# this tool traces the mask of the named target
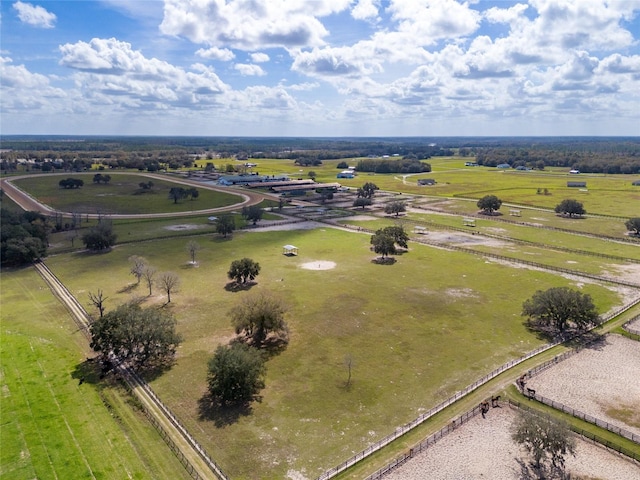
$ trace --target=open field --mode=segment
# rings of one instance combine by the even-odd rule
[[[405,464],[384,477],[385,480],[419,480],[427,478],[442,480],[451,480],[463,478],[521,479],[517,459],[526,458],[526,452],[510,439],[510,428],[516,417],[516,410],[506,405],[501,408],[491,409],[484,420],[479,414],[468,422],[410,460]],[[577,437],[576,456],[566,456],[566,469],[570,474],[591,479],[624,480],[635,478],[640,474],[640,465]]]
[[[49,257],[47,264],[90,311],[88,293],[103,289],[109,309],[134,297],[143,297],[146,303],[164,304],[166,298],[154,288],[153,296],[129,274],[128,256],[142,255],[159,271],[174,270],[181,278],[181,287],[166,307],[175,313],[186,342],[180,347],[176,367],[152,382],[154,388],[200,442],[232,478],[312,479],[508,360],[526,353],[543,342],[524,327],[520,313],[522,302],[539,289],[570,285],[592,295],[601,313],[612,309],[637,292],[490,261],[478,256],[415,244],[391,266],[374,265],[367,235],[321,226],[313,229],[236,232],[231,239],[217,238],[205,217],[196,217],[137,221],[119,220],[113,221],[120,241],[128,242],[102,254],[79,252]],[[258,261],[263,268],[253,291],[269,290],[280,296],[289,308],[290,346],[270,359],[263,401],[252,406],[252,412],[211,412],[202,401],[206,388],[206,364],[216,347],[234,338],[227,311],[249,292],[226,291],[226,273],[231,261],[246,256]],[[532,227],[477,219],[477,230],[506,236],[500,240],[454,234],[445,230],[428,233],[459,236],[462,246],[590,273],[634,278],[637,265],[586,255],[555,252],[544,247],[554,245],[631,258],[640,258],[639,247]],[[523,182],[510,190],[494,169],[464,169],[462,159],[431,159],[435,173],[422,176],[458,175],[445,195],[481,196],[493,192],[505,200],[502,192],[508,190],[521,200],[539,200],[527,178],[515,174],[510,182]],[[548,212],[523,209],[523,221],[551,226],[570,225],[572,229],[624,236],[623,219],[590,218],[568,222]],[[260,174],[288,173],[305,178],[311,169],[317,172],[319,181],[335,181],[335,160],[318,167],[292,168],[292,161],[259,161]],[[362,175],[351,182],[357,187],[370,180],[385,188],[423,193],[439,190],[415,186],[415,178]],[[596,204],[605,214],[616,203],[627,209],[637,191],[621,186]],[[460,218],[433,213],[411,211],[403,221],[431,221],[460,226]],[[474,200],[434,199],[454,211],[477,211]],[[188,233],[208,234],[193,238],[201,245],[196,266],[190,265],[186,246]],[[156,197],[152,211],[167,211],[173,204],[163,195]],[[53,248],[68,248],[70,242],[65,232],[52,237]],[[282,245],[294,244],[301,250],[298,257],[283,257]],[[346,357],[353,358],[353,382],[347,387]],[[500,178],[499,190],[477,193],[494,178]],[[509,236],[539,243],[523,247],[508,243]],[[395,219],[364,220],[374,227],[394,223]],[[604,187],[630,178],[621,177],[602,177]],[[550,171],[540,175],[566,183],[566,177]],[[589,181],[589,198],[600,196]],[[55,180],[55,195],[70,193],[57,187],[58,176]],[[106,195],[106,205],[122,200]],[[90,184],[90,174],[83,187],[110,188]],[[131,176],[133,187],[145,177]],[[554,191],[552,208],[561,198]],[[157,239],[174,235],[180,238]]]
[[[3,479],[48,478],[70,479],[75,478],[111,479],[116,478],[150,479],[155,478],[191,478],[143,415],[129,404],[128,395],[118,389],[79,382],[78,366],[91,354],[86,341],[64,309],[31,267],[23,270],[3,272],[0,281],[2,296],[1,356],[0,379],[1,424],[0,475]]]
[[[232,240],[210,239],[201,242],[197,268],[189,267],[184,238],[119,246],[110,253],[62,255],[50,258],[46,263],[86,305],[88,292],[102,289],[109,298],[108,309],[135,295],[145,295],[145,286],[133,286],[134,279],[128,272],[127,258],[133,254],[143,255],[159,270],[175,270],[182,278],[182,290],[172,297],[171,308],[178,317],[179,329],[185,337],[176,366],[152,385],[232,478],[282,478],[292,472],[309,479],[366,446],[499,365],[542,343],[523,327],[519,306],[537,289],[574,283],[549,273],[514,269],[467,255],[416,245],[393,266],[372,265],[367,235],[321,228],[314,230],[279,231],[236,234]],[[251,415],[231,418],[201,409],[200,401],[206,389],[206,363],[216,346],[234,337],[226,312],[247,292],[226,292],[226,272],[231,260],[249,255],[263,267],[254,290],[270,290],[280,295],[289,306],[290,347],[268,362],[267,386],[262,403],[255,404]],[[617,293],[590,283],[583,286],[603,311],[620,302]],[[348,355],[354,359],[352,387],[345,388],[346,374],[344,359]],[[335,269],[306,270],[302,263],[335,261]],[[282,257],[282,245],[292,243],[300,249],[300,257]],[[158,291],[147,302],[165,302]],[[246,457],[249,450],[257,454]]]
[[[187,212],[228,206],[243,201],[239,196],[197,187],[199,194],[197,199],[182,199],[176,204],[168,197],[169,189],[178,185],[170,181],[170,177],[165,181],[139,174],[122,174],[109,172],[112,178],[108,184],[96,184],[92,182],[93,174],[84,174],[72,173],[61,175],[41,176],[16,180],[14,184],[40,200],[44,204],[61,211],[68,212],[113,214],[152,214],[170,212]],[[57,183],[64,178],[75,178],[84,180],[84,186],[77,189],[62,189]],[[139,188],[139,182],[153,181],[153,187],[150,191]]]

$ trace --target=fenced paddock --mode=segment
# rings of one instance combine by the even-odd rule
[[[516,410],[504,403],[501,408],[491,408],[484,420],[481,415],[476,415],[463,425],[447,434],[426,449],[379,477],[385,480],[421,480],[427,478],[442,480],[451,480],[463,478],[499,478],[504,480],[521,478],[517,458],[522,458],[525,454],[511,439],[511,425],[516,416]],[[567,470],[575,475],[590,478],[606,478],[610,480],[626,480],[639,477],[640,467],[639,463],[578,437],[576,458],[569,456],[566,462]]]
[[[640,433],[640,348],[638,342],[619,335],[608,335],[602,344],[586,348],[536,375],[527,382],[527,387],[535,390],[537,394],[593,417],[619,428],[629,431],[637,437]]]

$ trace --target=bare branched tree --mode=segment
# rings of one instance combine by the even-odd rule
[[[171,293],[176,291],[180,283],[180,279],[176,273],[172,272],[161,272],[158,277],[157,284],[167,295],[167,303],[171,303]]]
[[[89,298],[93,305],[97,308],[99,312],[100,318],[102,318],[105,310],[105,304],[104,304],[108,297],[105,297],[102,290],[98,289],[96,294],[89,292]]]
[[[131,274],[135,276],[138,284],[143,276],[143,272],[147,265],[147,262],[145,258],[137,255],[133,255],[128,259],[131,265],[131,271],[130,269]]]
[[[143,269],[142,274],[142,278],[144,278],[149,290],[149,296],[153,295],[152,294],[152,289],[156,272],[156,269],[153,267],[148,265]]]

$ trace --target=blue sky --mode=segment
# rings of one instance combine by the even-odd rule
[[[531,0],[509,1],[415,0],[101,0],[1,1],[0,6],[0,129],[3,134],[271,136],[403,136],[640,135],[640,0]]]

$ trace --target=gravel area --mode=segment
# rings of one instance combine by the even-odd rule
[[[527,381],[527,387],[535,389],[536,393],[640,435],[640,379],[640,343],[622,336],[613,334],[606,337],[603,345],[586,349]]]
[[[629,327],[634,330],[639,331],[640,331],[640,318],[637,319],[631,322],[629,322],[628,327]]]
[[[485,419],[478,415],[462,426],[384,477],[385,480],[441,480],[486,479],[515,480],[520,478],[517,459],[527,455],[510,438],[510,427],[518,412],[506,405],[501,408],[492,408]],[[623,480],[640,479],[640,465],[598,446],[578,438],[575,457],[568,456],[566,463],[567,471],[591,479]]]

